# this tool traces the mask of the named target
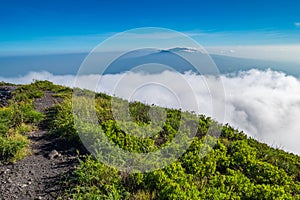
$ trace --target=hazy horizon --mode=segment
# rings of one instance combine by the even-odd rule
[[[33,80],[49,80],[55,83],[71,86],[81,65],[88,53],[98,46],[128,30],[134,30],[141,27],[159,27],[153,32],[145,32],[127,35],[129,39],[122,42],[107,46],[102,53],[102,59],[120,48],[133,47],[131,38],[138,38],[141,44],[146,41],[144,48],[151,47],[151,41],[168,39],[163,46],[168,48],[181,47],[194,47],[181,45],[178,34],[196,43],[209,53],[220,72],[219,76],[223,82],[227,100],[224,104],[227,110],[225,121],[254,137],[271,145],[279,146],[287,150],[300,154],[300,150],[296,142],[300,141],[299,126],[297,120],[300,116],[300,22],[299,1],[229,1],[223,4],[216,0],[210,1],[188,1],[177,3],[170,1],[155,1],[140,3],[133,2],[97,1],[88,0],[84,3],[61,1],[42,1],[30,0],[17,2],[11,1],[3,2],[0,8],[0,65],[1,69],[0,80],[15,83],[29,83]],[[130,67],[139,63],[129,59],[124,60],[102,74],[107,83],[102,86],[102,91],[112,94],[114,90],[109,86],[115,84],[118,79],[124,75],[132,76],[133,81],[143,79],[153,78],[157,80],[168,79],[165,75],[173,76],[175,72],[169,71],[157,71],[149,74],[135,73],[131,74]],[[207,74],[198,74],[193,70],[187,74],[187,66],[175,59],[171,64],[178,73],[187,80],[196,92],[198,99],[203,105],[203,113],[210,115],[208,108],[210,101],[200,82],[204,78],[215,83]],[[164,97],[164,91],[145,90],[143,94],[136,98],[143,101],[156,101],[152,97],[162,98],[160,105],[176,105]],[[161,54],[154,53],[150,55],[135,56],[140,61],[150,61],[154,58],[158,61],[171,60],[170,57],[163,58]],[[88,85],[89,81],[87,77],[94,81],[100,75],[91,72],[84,77],[80,76]],[[184,95],[184,90],[178,90],[180,94]],[[161,26],[165,31],[159,31]],[[98,65],[103,65],[100,59]],[[180,88],[174,80],[174,85]]]

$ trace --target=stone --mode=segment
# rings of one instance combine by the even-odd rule
[[[48,156],[50,160],[53,160],[54,158],[62,156],[57,152],[59,151],[53,150],[49,153],[49,155]]]

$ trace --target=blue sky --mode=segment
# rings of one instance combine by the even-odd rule
[[[291,45],[300,44],[300,1],[295,0],[277,1],[238,0],[220,1],[214,0],[206,1],[174,1],[170,0],[134,1],[94,1],[90,0],[84,1],[48,0],[50,1],[30,0],[22,1],[22,0],[1,1],[0,12],[0,54],[44,53],[88,51],[100,42],[116,33],[137,27],[162,27],[184,32],[191,36],[205,46],[226,46],[249,45]]]
[[[271,145],[277,144],[300,155],[299,140],[299,123],[300,75],[300,0],[205,0],[185,1],[165,0],[140,0],[136,1],[126,0],[21,0],[0,0],[0,66],[2,70],[0,74],[0,81],[19,83],[28,83],[34,80],[49,80],[55,83],[73,86],[75,75],[87,53],[102,41],[117,33],[136,28],[145,27],[162,27],[186,33],[202,45],[212,54],[218,54],[220,62],[218,67],[227,65],[237,71],[247,69],[242,67],[241,60],[222,56],[242,57],[266,60],[269,68],[283,71],[298,77],[298,79],[272,70],[262,71],[254,70],[238,73],[236,77],[223,77],[224,87],[227,91],[226,102],[227,121],[245,131],[254,134],[259,133],[262,141],[268,141]],[[203,108],[210,108],[211,99],[206,100],[200,85],[204,78],[186,74],[191,78],[186,80],[194,80],[191,84],[195,89],[200,99],[204,98]],[[124,74],[107,74],[107,85],[112,88],[116,88],[112,81],[117,81]],[[157,80],[169,80],[180,88],[182,83],[160,73]],[[81,82],[94,85],[97,81],[89,76]],[[251,67],[258,67],[254,59],[246,62],[251,62]],[[143,76],[130,79],[134,81],[145,80]],[[280,61],[280,66],[276,66],[268,61]],[[160,97],[159,93],[154,95],[150,93],[148,98]],[[178,96],[185,96],[187,90],[183,90]],[[224,102],[218,98],[215,102]],[[72,53],[85,52],[81,54]],[[111,94],[115,94],[112,89]]]

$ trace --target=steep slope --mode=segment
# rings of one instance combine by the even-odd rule
[[[92,156],[81,157],[79,164],[74,170],[77,159],[72,146],[84,150],[74,123],[71,98],[72,91],[67,88],[54,85],[46,81],[38,81],[30,85],[20,86],[13,94],[12,101],[5,107],[1,108],[1,126],[5,128],[1,133],[2,143],[0,143],[1,159],[3,163],[20,160],[13,164],[1,164],[1,193],[4,200],[14,193],[16,198],[43,198],[53,199],[59,196],[63,199],[208,199],[300,199],[300,157],[269,146],[247,137],[244,133],[234,129],[228,125],[221,125],[210,118],[200,115],[197,122],[198,126],[196,134],[187,150],[173,163],[163,168],[146,173],[132,173],[128,171],[120,171],[116,168],[107,166]],[[95,94],[97,120],[106,137],[120,147],[128,151],[138,153],[154,152],[170,143],[179,130],[180,121],[183,116],[196,116],[191,113],[183,113],[179,110],[165,109],[167,116],[161,130],[149,137],[136,137],[127,132],[136,126],[143,127],[150,123],[149,112],[155,107],[136,102],[129,103],[129,112],[133,123],[118,124],[112,112],[111,101],[115,99],[120,109],[125,101],[102,94]],[[52,160],[48,158],[50,152],[55,149],[61,154]],[[28,148],[28,141],[33,155],[27,156],[20,153]],[[61,99],[56,102],[43,102],[42,97]],[[100,144],[95,139],[93,144],[85,144],[85,148],[90,149]],[[51,108],[41,116],[43,104]],[[88,130],[92,127],[89,123],[83,122],[83,126]],[[60,181],[65,173],[71,174],[62,182]],[[183,137],[190,135],[189,130],[185,129]],[[3,120],[5,116],[10,116],[11,121]],[[136,134],[145,135],[143,131],[137,131]],[[21,143],[18,137],[13,135],[22,135]],[[2,148],[8,145],[15,148]],[[80,91],[84,94],[91,92],[85,91]],[[99,135],[92,133],[96,139]],[[34,106],[40,111],[35,111]],[[34,165],[39,162],[39,166]],[[53,186],[46,189],[49,185]]]

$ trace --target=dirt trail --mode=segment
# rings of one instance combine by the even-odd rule
[[[30,138],[31,142],[31,146],[33,154],[20,161],[19,161],[14,164],[0,166],[0,199],[55,199],[63,193],[62,182],[68,173],[72,171],[78,162],[75,149],[68,145],[66,145],[66,141],[62,139],[49,136],[46,131],[40,131],[42,130],[31,133]],[[49,154],[54,156],[54,158],[50,159]]]
[[[4,165],[0,165],[0,199],[20,199],[24,200],[29,199],[55,199],[64,192],[64,188],[62,188],[62,183],[70,172],[72,172],[75,167],[78,163],[78,156],[74,147],[63,138],[61,138],[55,135],[48,134],[48,130],[39,130],[29,134],[30,145],[32,153],[24,159],[13,164]],[[51,92],[46,92],[44,97],[36,100],[34,104],[37,110],[43,112],[54,104],[59,102],[61,99],[53,98]]]

